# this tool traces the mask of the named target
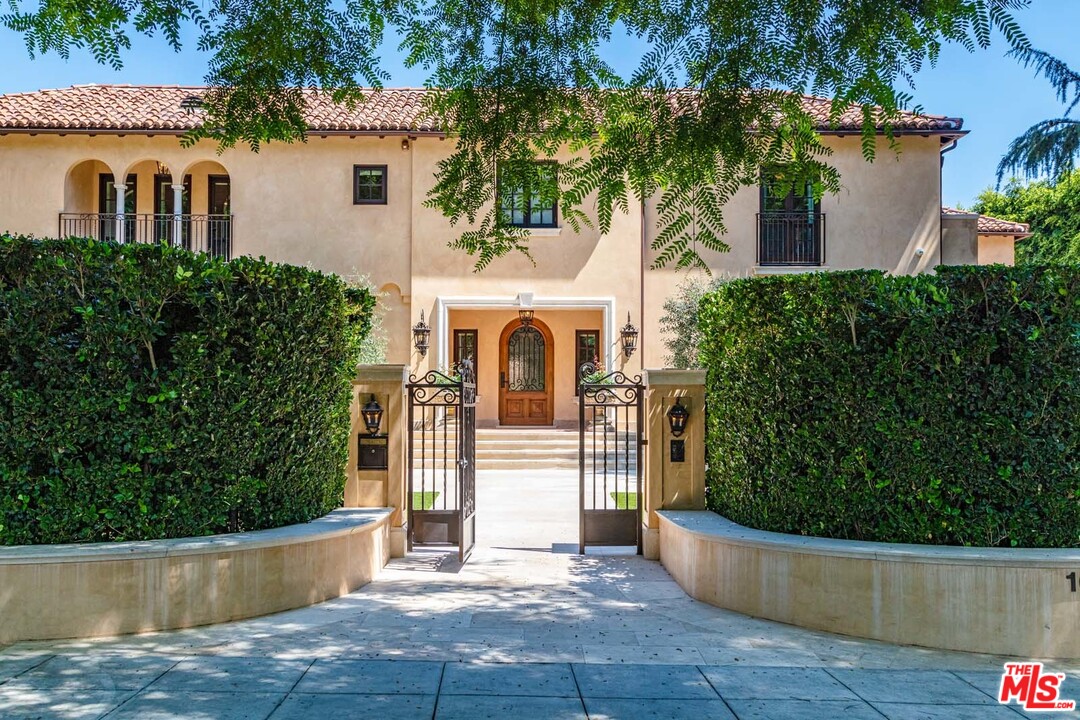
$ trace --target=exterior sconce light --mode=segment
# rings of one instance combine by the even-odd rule
[[[672,436],[679,437],[684,433],[690,414],[687,408],[682,405],[681,398],[677,398],[675,405],[672,406],[667,413],[667,417],[669,424]]]
[[[401,147],[402,151],[408,151],[410,148],[410,142],[408,138],[403,138],[401,141]]]
[[[637,343],[639,334],[639,330],[631,323],[629,311],[626,325],[622,328],[620,333],[623,351],[626,358],[630,358],[637,348]]]
[[[534,310],[530,309],[521,309],[518,314],[521,325],[526,328],[531,327],[534,317]]]
[[[369,402],[361,409],[361,414],[368,433],[372,436],[377,435],[380,427],[384,411],[380,404],[377,401],[373,393]]]
[[[199,109],[202,107],[202,99],[195,95],[189,95],[184,97],[180,104],[180,108],[184,111],[186,115],[191,116]]]
[[[413,326],[412,331],[415,349],[420,353],[421,357],[426,357],[429,346],[430,327],[425,323],[423,310],[421,310],[421,317],[419,322]]]

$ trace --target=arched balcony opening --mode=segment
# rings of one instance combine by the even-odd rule
[[[232,256],[232,216],[230,210],[230,188],[228,172],[216,161],[202,161],[191,164],[183,173],[158,160],[144,159],[131,164],[118,183],[111,167],[98,160],[84,160],[69,169],[65,187],[65,210],[60,215],[60,236],[80,236],[121,243],[163,243],[228,259]]]

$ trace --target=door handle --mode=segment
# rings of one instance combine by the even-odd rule
[[[500,388],[505,388],[506,386],[506,381],[505,372],[500,372]]]

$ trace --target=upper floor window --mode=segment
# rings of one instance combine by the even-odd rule
[[[511,186],[500,186],[499,195],[502,208],[507,221],[513,226],[529,228],[558,228],[557,200],[553,196],[557,186],[557,164],[550,162],[538,162],[533,165],[533,172],[526,173],[526,179]]]
[[[777,175],[763,173],[761,184],[761,213],[787,213],[820,212],[819,202],[814,198],[813,184],[809,181],[792,185],[789,181],[785,181]]]
[[[354,165],[354,204],[387,204],[387,165]]]
[[[760,211],[758,218],[758,265],[791,265],[814,266],[824,264],[824,214],[820,212],[820,202],[815,197],[813,184],[809,182],[798,182],[793,184],[778,173],[763,172],[761,180]]]

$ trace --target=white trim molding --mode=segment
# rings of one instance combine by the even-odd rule
[[[447,368],[449,363],[450,341],[448,314],[450,309],[464,309],[485,310],[530,308],[538,310],[601,310],[603,314],[603,330],[605,341],[610,347],[605,356],[605,362],[608,372],[614,368],[614,343],[618,342],[615,327],[615,299],[611,297],[550,297],[536,296],[530,292],[523,292],[513,296],[437,296],[435,303],[436,326],[432,329],[436,335],[437,357],[437,368]]]

